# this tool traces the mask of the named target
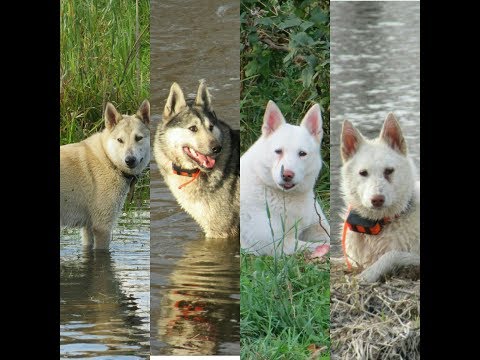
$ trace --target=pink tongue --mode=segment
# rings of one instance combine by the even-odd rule
[[[215,163],[215,159],[212,158],[208,156],[206,156],[200,153],[197,153],[197,158],[202,165],[204,167],[210,169],[214,167]]]

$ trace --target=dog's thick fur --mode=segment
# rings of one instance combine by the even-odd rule
[[[345,202],[349,206],[364,218],[372,220],[380,220],[386,217],[392,219],[391,223],[387,223],[378,235],[369,235],[348,231],[346,238],[346,254],[352,265],[366,268],[360,275],[361,279],[367,282],[375,282],[398,267],[420,264],[420,225],[419,221],[420,203],[420,184],[416,180],[416,170],[412,160],[407,156],[407,145],[399,125],[393,114],[389,113],[378,138],[372,140],[366,139],[347,119],[343,124],[341,139],[341,153],[343,164],[341,171],[341,187]],[[375,203],[375,199],[382,199],[383,204]]]
[[[231,129],[227,124],[216,117],[211,104],[211,98],[205,82],[201,80],[195,100],[186,100],[182,91],[177,83],[173,83],[164,109],[162,121],[157,130],[154,145],[154,153],[157,164],[166,183],[182,208],[194,218],[209,238],[225,238],[239,235],[239,199],[240,195],[239,162],[239,131]],[[198,178],[183,187],[180,187],[193,178],[176,174],[172,171],[172,164],[181,169],[191,171],[201,170]]]
[[[270,255],[284,253],[291,254],[298,250],[307,249],[312,250],[318,246],[320,242],[329,243],[329,225],[315,197],[313,189],[322,166],[320,147],[323,133],[320,106],[316,104],[310,108],[299,126],[287,124],[280,110],[273,101],[269,101],[264,116],[261,136],[241,158],[241,232],[240,236],[241,246],[245,251],[260,255]],[[319,218],[317,210],[321,217],[321,226],[319,226]]]
[[[110,102],[106,105],[105,114],[105,129],[101,132],[95,134],[80,142],[60,146],[60,226],[81,227],[83,245],[88,247],[92,246],[96,249],[108,249],[111,238],[111,232],[123,205],[131,184],[135,177],[141,174],[150,161],[150,104],[146,99],[140,107],[136,115],[121,115]]]

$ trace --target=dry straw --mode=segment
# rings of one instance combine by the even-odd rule
[[[420,282],[418,278],[418,269],[407,269],[397,276],[387,279],[384,283],[365,284],[359,283],[354,273],[348,273],[342,259],[331,258],[331,325],[330,333],[332,345],[331,352],[331,360],[348,359],[407,359],[411,360],[420,359]]]

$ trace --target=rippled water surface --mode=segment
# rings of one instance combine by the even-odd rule
[[[127,359],[146,359],[149,354],[149,300],[149,255],[150,251],[149,240],[149,228],[150,218],[148,203],[145,208],[131,211],[120,218],[118,225],[114,230],[113,239],[110,245],[110,252],[83,251],[79,231],[68,229],[61,231],[60,272],[60,358]]]

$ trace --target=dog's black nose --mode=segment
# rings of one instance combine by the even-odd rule
[[[383,206],[385,199],[386,198],[382,195],[376,195],[371,198],[371,202],[374,207],[379,207]]]
[[[216,146],[212,148],[212,152],[216,154],[221,152],[222,148],[222,146]]]
[[[125,162],[126,164],[129,168],[133,168],[135,166],[136,162],[136,158],[133,156],[128,156],[125,158]]]

